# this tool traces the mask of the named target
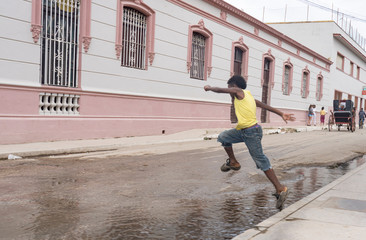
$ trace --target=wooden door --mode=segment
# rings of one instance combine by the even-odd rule
[[[270,60],[266,58],[264,62],[263,76],[264,80],[262,88],[262,102],[266,104],[268,104],[269,92],[269,88],[270,70]],[[267,121],[267,111],[264,109],[262,109],[261,112],[261,121],[262,123],[266,123]]]

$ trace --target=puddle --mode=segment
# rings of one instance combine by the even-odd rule
[[[115,239],[227,239],[231,239],[241,233],[278,212],[275,207],[275,198],[272,196],[273,188],[270,186],[259,190],[247,196],[245,189],[239,192],[224,193],[216,199],[203,201],[186,199],[179,201],[179,205],[174,212],[166,212],[164,213],[168,220],[164,222],[160,220],[158,216],[152,216],[141,214],[136,214],[137,209],[125,209],[119,213],[123,214],[123,219],[119,219],[121,215],[112,216],[110,221],[113,226],[113,236],[109,234],[103,235]],[[297,167],[287,171],[284,174],[284,183],[292,190],[286,202],[286,206],[296,202],[306,196],[335,180],[349,171],[365,163],[365,158],[359,158],[349,162],[329,167]]]
[[[42,165],[35,165],[48,171],[43,176],[35,175],[30,178],[20,177],[24,182],[24,188],[18,191],[32,188],[30,198],[25,198],[26,204],[17,204],[4,201],[4,220],[9,227],[0,227],[0,232],[9,239],[57,239],[122,239],[126,240],[151,239],[161,240],[168,239],[190,240],[195,239],[231,239],[278,212],[275,206],[275,199],[272,195],[273,187],[265,178],[243,171],[218,174],[215,166],[215,171],[208,170],[205,175],[213,174],[213,177],[203,176],[200,170],[192,170],[190,165],[185,166],[192,172],[188,179],[184,167],[169,175],[163,158],[170,159],[172,155],[161,155],[160,172],[155,175],[148,171],[152,164],[142,156],[139,160],[146,171],[134,171],[127,160],[106,160],[102,162],[91,161],[93,168],[81,161],[71,164],[58,161],[62,168],[52,168]],[[333,181],[353,169],[365,163],[366,156],[338,165],[327,167],[297,167],[280,173],[282,182],[291,189],[285,207],[299,200]],[[11,227],[20,224],[11,216],[15,213],[27,217],[21,230],[15,230]],[[119,165],[114,165],[107,161],[117,161]],[[208,185],[212,178],[216,186]],[[342,202],[336,201],[337,206],[343,207]],[[128,174],[133,174],[133,178],[127,178]],[[2,180],[12,182],[14,178]]]

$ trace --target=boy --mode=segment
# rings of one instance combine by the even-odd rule
[[[275,113],[281,116],[287,124],[287,120],[294,121],[295,119],[292,114],[286,114],[253,98],[250,91],[246,90],[246,83],[243,77],[239,76],[232,76],[227,83],[229,88],[212,87],[208,85],[204,86],[204,91],[212,91],[216,93],[225,93],[230,94],[234,102],[235,111],[238,121],[236,128],[222,132],[218,137],[218,142],[221,142],[229,158],[227,160],[221,167],[221,171],[226,172],[230,170],[239,170],[241,167],[239,163],[236,159],[233,151],[232,144],[234,143],[245,142],[251,156],[255,162],[257,167],[262,170],[270,181],[274,186],[276,190],[275,196],[277,197],[276,208],[281,209],[283,208],[283,204],[289,192],[286,186],[282,185],[277,178],[272,168],[268,158],[264,155],[261,143],[262,135],[262,129],[256,118],[256,108],[257,106]]]

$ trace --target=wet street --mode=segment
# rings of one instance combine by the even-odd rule
[[[225,154],[219,146],[204,149],[153,155],[130,156],[112,155],[105,156],[94,153],[0,161],[0,227],[1,239],[154,239],[230,239],[279,211],[275,207],[275,199],[272,195],[274,190],[261,171],[257,170],[247,151],[236,151],[243,168],[237,172],[222,173],[219,169],[225,159]],[[327,167],[298,167],[290,169],[275,169],[281,181],[289,187],[290,193],[286,206],[297,201],[365,162],[365,158],[358,158],[344,164]]]

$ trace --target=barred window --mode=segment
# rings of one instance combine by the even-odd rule
[[[237,47],[235,47],[234,66],[234,75],[242,75],[242,67],[243,59],[243,55],[244,51]]]
[[[77,62],[79,26],[79,12],[80,0],[43,0],[42,5],[42,24],[41,59],[41,83],[47,85],[67,87],[77,87]]]
[[[192,64],[190,72],[190,77],[193,78],[197,79],[204,80],[205,66],[205,42],[206,38],[202,35],[198,33],[194,32],[193,31],[192,46],[192,51],[191,60]]]
[[[289,93],[289,87],[290,73],[291,67],[287,65],[285,65],[284,80],[283,93],[284,95],[288,95]]]
[[[121,65],[123,66],[140,69],[145,69],[146,49],[146,40],[147,18],[145,15],[138,11],[132,8],[124,7],[123,10],[123,21],[122,44],[122,60]]]
[[[317,78],[316,94],[316,98],[319,102],[321,100],[322,94],[322,78],[320,77]]]
[[[307,86],[308,74],[307,72],[303,72],[302,87],[302,98],[306,98],[307,96]]]

